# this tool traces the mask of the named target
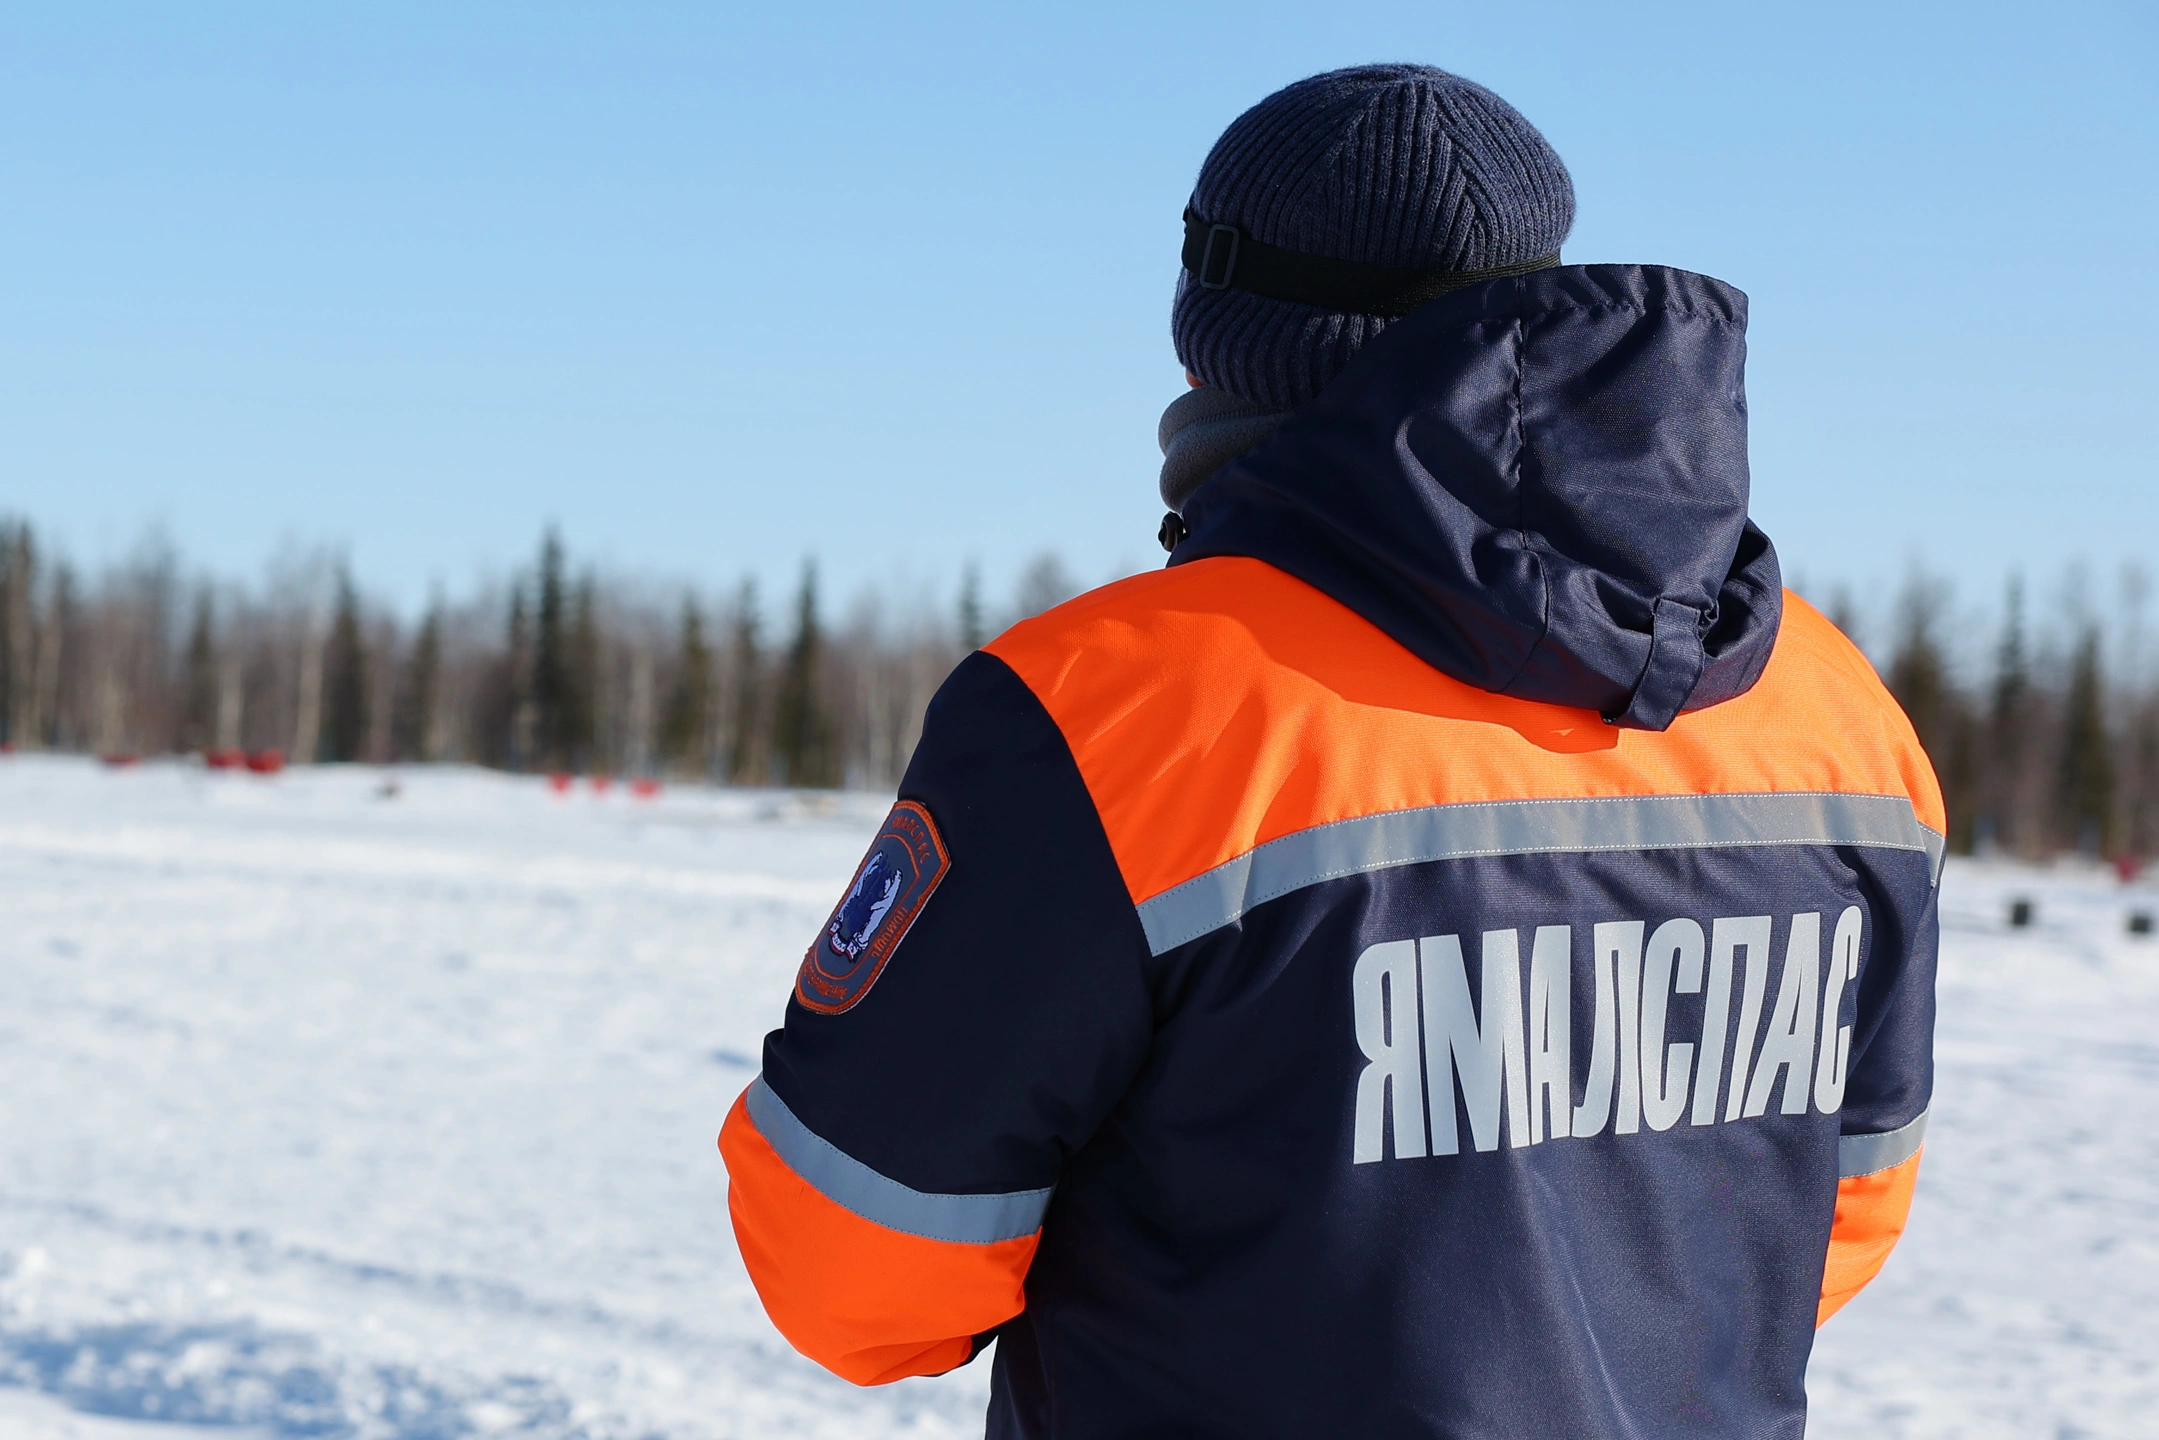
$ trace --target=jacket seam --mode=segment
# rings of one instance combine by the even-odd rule
[[[1088,812],[1096,827],[1095,832],[1111,859],[1124,890],[1123,900],[1132,907],[1132,932],[1130,939],[1137,957],[1135,961],[1136,979],[1143,994],[1152,995],[1149,970],[1154,957],[1131,895],[1131,881],[1124,862],[1102,819],[1099,800],[1059,718],[1035,691],[1024,676],[1001,656],[989,649],[978,652],[1001,667],[1041,714],[1064,748],[1066,760],[1086,797]]]
[[[1536,638],[1525,648],[1520,662],[1495,693],[1505,694],[1519,681],[1549,634],[1552,604],[1550,576],[1542,557],[1535,549],[1529,523],[1529,502],[1525,462],[1528,452],[1527,432],[1523,417],[1523,396],[1527,340],[1525,319],[1518,314],[1513,321],[1515,348],[1513,371],[1511,423],[1515,442],[1514,471],[1516,511],[1516,532],[1522,554],[1536,567],[1540,605],[1539,626]]]
[[[1742,322],[1705,311],[1670,305],[1640,305],[1623,302],[1589,303],[1561,302],[1536,306],[1538,316],[1574,315],[1595,316],[1622,313],[1646,316],[1654,313],[1714,325],[1728,329],[1744,329]],[[1449,330],[1466,330],[1503,321],[1520,323],[1522,315],[1486,314],[1465,320]]]

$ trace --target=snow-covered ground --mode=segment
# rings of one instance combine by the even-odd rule
[[[24,1440],[194,1440],[209,1435],[411,1438],[979,1435],[986,1367],[864,1393],[822,1375],[768,1329],[729,1238],[714,1133],[779,1011],[795,961],[884,809],[878,800],[671,791],[652,803],[466,770],[405,771],[394,799],[376,770],[331,767],[264,780],[168,765],[110,772],[85,762],[19,756],[0,763],[0,1432]],[[1946,882],[1940,1085],[1912,1232],[1882,1279],[1823,1332],[1812,1380],[1816,1436],[2122,1436],[2159,1432],[2159,945],[2123,934],[2127,908],[2159,901],[2094,872],[1954,864]],[[2037,900],[2037,926],[2010,933],[2000,919],[2012,893]]]

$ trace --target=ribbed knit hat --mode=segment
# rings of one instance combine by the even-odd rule
[[[1571,177],[1544,137],[1505,100],[1468,80],[1426,65],[1375,65],[1328,72],[1295,83],[1266,98],[1232,123],[1208,154],[1191,197],[1190,210],[1203,223],[1235,226],[1255,240],[1301,254],[1390,267],[1470,271],[1520,264],[1557,253],[1574,220]],[[1173,344],[1185,368],[1207,384],[1256,404],[1288,410],[1310,400],[1389,319],[1261,296],[1239,288],[1207,289],[1182,270],[1171,315]]]

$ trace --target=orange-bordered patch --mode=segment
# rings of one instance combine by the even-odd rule
[[[809,1009],[828,1014],[841,1013],[859,1002],[872,986],[950,866],[949,857],[929,812],[916,801],[900,801],[888,815],[844,896],[809,949],[798,972],[796,998]]]

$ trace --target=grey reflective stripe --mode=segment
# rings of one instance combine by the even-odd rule
[[[760,1133],[794,1172],[824,1196],[861,1217],[893,1230],[941,1241],[986,1244],[1027,1236],[1039,1229],[1052,1189],[986,1194],[943,1194],[918,1191],[888,1178],[853,1159],[807,1128],[759,1076],[746,1093],[747,1110]]]
[[[1850,1178],[1873,1174],[1903,1164],[1919,1151],[1927,1126],[1928,1112],[1922,1111],[1918,1117],[1904,1126],[1889,1132],[1841,1136],[1838,1143],[1840,1178]]]
[[[1932,879],[1937,885],[1940,880],[1946,857],[1946,836],[1927,827],[1920,825],[1920,832],[1932,865]]]
[[[1364,816],[1303,830],[1259,846],[1137,906],[1152,952],[1158,955],[1231,922],[1261,903],[1330,879],[1429,861],[1486,856],[1737,846],[1854,845],[1922,852],[1937,869],[1940,839],[1921,827],[1908,797],[1819,792],[1780,792],[1530,800],[1441,805]]]

